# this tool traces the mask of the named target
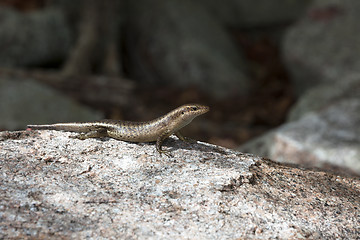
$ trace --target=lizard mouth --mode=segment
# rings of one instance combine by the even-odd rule
[[[210,111],[210,107],[206,106],[204,106],[204,108],[203,112],[205,113]]]
[[[200,116],[202,114],[204,114],[210,111],[210,107],[206,106],[201,106],[199,110],[200,110],[199,112]]]

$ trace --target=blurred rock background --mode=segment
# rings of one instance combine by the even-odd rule
[[[27,124],[75,121],[87,121],[104,118],[135,120],[151,120],[184,103],[197,102],[209,105],[212,110],[183,130],[186,136],[224,146],[265,156],[277,161],[297,163],[310,167],[320,167],[349,174],[360,174],[360,72],[360,47],[357,30],[359,3],[354,0],[258,0],[231,0],[224,2],[209,0],[194,1],[186,0],[145,0],[133,1],[125,0],[89,1],[51,0],[0,0],[0,130],[24,129]]]

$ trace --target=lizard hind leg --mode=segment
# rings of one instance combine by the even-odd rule
[[[88,132],[84,133],[81,133],[74,136],[71,136],[71,138],[75,138],[77,139],[84,140],[90,138],[97,138],[106,137],[108,136],[107,131],[106,129],[98,129],[96,130],[92,130]]]

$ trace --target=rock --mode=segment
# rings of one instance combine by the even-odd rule
[[[345,100],[355,100],[360,99],[360,73],[357,73],[342,77],[342,79],[336,83],[330,85],[326,84],[322,84],[317,87],[312,88],[304,93],[298,101],[292,108],[290,112],[288,117],[288,121],[294,121],[299,119],[303,116],[310,112],[317,112],[332,105],[333,104]]]
[[[75,133],[49,131],[0,132],[0,184],[0,212],[2,220],[0,238],[16,238],[97,239],[101,238],[114,239],[299,239],[327,239],[331,238],[354,239],[359,236],[358,225],[360,218],[360,179],[338,176],[318,171],[293,168],[248,154],[244,154],[204,143],[191,144],[172,139],[164,144],[173,152],[174,158],[160,157],[153,144],[141,143],[128,143],[111,139],[88,139],[83,141],[68,137]]]
[[[287,23],[295,20],[303,14],[309,4],[313,0],[298,0],[294,1],[282,0],[274,0],[270,1],[266,0],[257,1],[247,0],[229,0],[225,3],[217,0],[200,0],[199,2],[209,9],[210,12],[214,14],[222,23],[232,26],[250,27],[259,26],[274,26],[274,25]]]
[[[350,170],[348,171],[360,174],[360,103],[359,99],[342,100],[317,114],[310,114],[293,123],[286,126],[276,135],[276,142],[272,150],[271,156],[278,160],[285,159],[292,159],[295,163],[325,167],[328,165],[332,165]]]
[[[235,149],[238,151],[255,154],[261,156],[272,159],[275,161],[279,161],[280,162],[277,158],[272,158],[271,153],[275,143],[274,143],[277,132],[281,130],[281,126],[279,128],[271,130],[264,134],[248,141]],[[292,159],[285,159],[288,160],[290,163],[293,162]]]
[[[72,39],[70,30],[67,26],[63,15],[61,12],[54,9],[50,9],[33,12],[25,14],[3,7],[0,10],[0,64],[2,67],[27,66],[36,66],[44,64],[48,65],[51,63],[59,63],[67,56]]]
[[[1,114],[0,123],[0,129],[7,129],[11,130],[16,129],[24,129],[29,124],[41,124],[61,122],[84,121],[97,120],[103,118],[103,115],[87,107],[81,105],[73,101],[73,100],[46,86],[30,79],[25,80],[15,79],[6,79],[2,78],[0,81],[0,110]]]
[[[239,150],[260,154],[262,154],[280,162],[294,163],[309,167],[317,167],[339,171],[344,171],[348,173],[360,175],[360,100],[355,98],[340,101],[316,113],[308,114],[296,121],[286,124],[255,140],[239,148]]]
[[[333,85],[323,84],[308,90],[299,100],[292,109],[289,115],[290,122],[268,133],[249,142],[238,148],[239,151],[249,152],[270,158],[280,162],[294,163],[309,167],[318,167],[326,169],[360,175],[360,139],[359,135],[360,115],[360,73],[354,73],[343,78]]]
[[[243,94],[247,93],[250,83],[245,74],[244,62],[237,49],[224,29],[216,19],[209,14],[204,7],[193,1],[187,0],[170,1],[164,0],[144,0],[132,2],[126,32],[127,38],[126,43],[129,59],[129,71],[132,78],[148,83],[165,84],[170,84],[181,87],[190,86],[196,86],[218,97],[223,97],[230,93],[238,93]]]
[[[310,88],[320,83],[331,84],[337,82],[350,73],[358,73],[360,68],[360,46],[359,48],[360,34],[358,27],[360,6],[360,2],[355,0],[340,1],[340,0],[329,1],[325,0],[316,0],[307,13],[295,26],[290,29],[285,38],[283,54],[288,67],[292,76],[297,94],[300,95]]]
[[[316,0],[305,16],[288,33],[285,39],[284,52],[285,59],[293,76],[296,92],[302,96],[289,115],[289,123],[242,147],[240,149],[256,150],[260,146],[261,152],[278,161],[287,161],[304,165],[335,169],[337,171],[345,171],[360,175],[360,139],[357,135],[359,131],[360,116],[360,74],[359,69],[360,63],[358,43],[360,39],[357,29],[359,2],[350,0],[344,1],[330,1]]]

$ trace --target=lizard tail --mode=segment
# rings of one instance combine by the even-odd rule
[[[27,125],[27,128],[29,128],[33,130],[58,130],[76,132],[87,132],[93,128],[94,128],[94,126],[88,123],[56,123],[58,124],[39,125]]]
[[[57,130],[55,126],[53,125],[27,125],[27,128],[31,128],[33,130]]]

